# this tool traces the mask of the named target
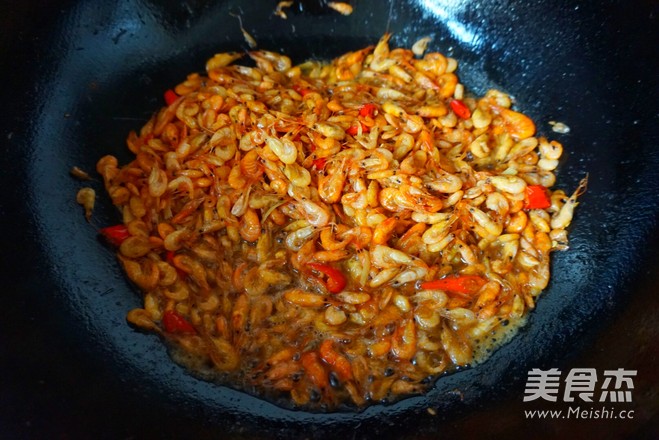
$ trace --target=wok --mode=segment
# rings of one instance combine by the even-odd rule
[[[2,290],[0,328],[0,432],[11,438],[59,437],[88,438],[367,438],[510,437],[514,435],[547,438],[591,435],[601,438],[657,436],[659,325],[657,319],[659,176],[657,5],[652,1],[551,2],[418,0],[354,1],[354,14],[342,17],[322,2],[296,2],[285,21],[272,14],[277,2],[134,0],[99,2],[81,0],[54,2],[4,2],[1,37],[2,112],[0,121],[2,141]],[[564,142],[567,153],[560,163],[559,184],[569,192],[587,172],[591,179],[571,227],[571,250],[553,255],[553,280],[519,335],[482,364],[441,378],[428,394],[389,405],[376,405],[358,413],[319,414],[283,409],[243,393],[196,379],[172,363],[158,338],[135,331],[125,323],[125,312],[139,304],[139,296],[123,276],[113,254],[97,238],[96,228],[117,222],[118,216],[105,194],[99,196],[91,225],[86,223],[74,195],[82,185],[67,174],[72,165],[92,171],[99,156],[112,153],[124,163],[130,158],[123,142],[129,130],[139,128],[161,104],[162,92],[180,81],[189,71],[202,70],[206,59],[216,52],[247,49],[237,17],[262,48],[289,53],[295,61],[332,57],[376,42],[385,31],[393,32],[392,46],[409,46],[421,36],[434,36],[430,48],[458,58],[460,79],[478,95],[495,86],[514,95],[518,107],[538,122],[539,132]],[[611,406],[635,410],[634,420],[526,419],[524,410],[568,408],[566,402],[522,402],[528,369],[581,368],[638,370],[632,402]],[[551,133],[548,120],[562,121],[572,128],[569,134]],[[99,178],[91,185],[100,190]]]

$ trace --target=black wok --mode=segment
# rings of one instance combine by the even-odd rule
[[[659,324],[655,316],[659,281],[656,222],[659,206],[658,54],[657,3],[652,1],[553,2],[416,0],[354,1],[354,14],[345,18],[318,2],[295,3],[286,22],[272,14],[277,2],[130,0],[120,1],[4,2],[0,37],[2,100],[0,135],[2,142],[1,253],[3,288],[0,292],[0,430],[6,438],[278,438],[374,438],[501,437],[568,438],[589,435],[601,438],[657,437]],[[161,103],[162,93],[216,52],[246,48],[236,14],[263,49],[285,51],[298,61],[311,57],[328,58],[375,42],[386,31],[393,32],[393,45],[411,45],[419,36],[434,35],[431,47],[460,59],[460,79],[478,94],[494,86],[514,95],[518,106],[537,120],[540,133],[562,140],[568,152],[560,164],[559,185],[570,191],[587,172],[591,180],[571,227],[571,250],[553,255],[553,279],[521,333],[482,365],[441,378],[427,395],[355,413],[317,414],[286,410],[242,393],[197,380],[172,363],[158,338],[140,333],[125,325],[125,312],[139,304],[139,297],[121,273],[112,253],[96,238],[96,228],[119,220],[107,197],[99,197],[91,226],[85,222],[74,196],[81,184],[67,174],[73,165],[92,171],[98,157],[111,152],[126,162],[125,135],[141,126]],[[632,402],[611,406],[635,411],[633,420],[526,419],[524,410],[568,408],[568,403],[522,402],[528,369],[556,367],[567,373],[572,368],[638,370]],[[563,121],[573,129],[566,136],[550,132],[549,120]]]

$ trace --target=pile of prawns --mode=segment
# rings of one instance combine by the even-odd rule
[[[509,95],[491,89],[481,98],[467,96],[456,75],[457,61],[416,45],[413,50],[389,48],[387,34],[376,45],[344,55],[328,63],[310,61],[294,66],[287,56],[265,51],[248,52],[255,67],[232,64],[243,55],[223,52],[207,61],[207,75],[194,74],[165,94],[166,105],[138,133],[131,133],[126,142],[135,159],[121,168],[113,155],[101,158],[97,166],[113,203],[121,210],[123,223],[100,230],[118,249],[118,257],[127,275],[144,293],[144,306],[128,313],[128,322],[162,336],[196,361],[195,370],[212,370],[223,383],[272,399],[288,398],[294,406],[331,409],[343,403],[361,406],[423,392],[438,374],[478,361],[493,334],[520,321],[549,281],[550,251],[567,248],[567,228],[585,182],[569,197],[561,190],[551,190],[563,145],[537,136],[533,120],[514,110]]]

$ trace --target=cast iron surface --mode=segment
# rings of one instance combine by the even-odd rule
[[[571,434],[651,437],[657,433],[658,324],[656,320],[658,268],[656,221],[659,210],[659,159],[656,7],[650,2],[605,1],[595,7],[571,2],[479,2],[428,0],[384,2],[361,0],[347,18],[314,1],[294,5],[286,22],[271,14],[277,2],[127,0],[116,2],[22,2],[3,8],[0,54],[3,102],[0,125],[2,143],[1,258],[4,283],[0,311],[0,432],[28,438],[58,435],[65,437],[335,438],[346,434],[355,438],[426,438],[486,435],[505,438],[515,433],[549,438]],[[560,163],[559,184],[569,192],[587,172],[591,180],[572,225],[570,251],[553,255],[553,280],[520,334],[483,364],[440,379],[430,393],[387,406],[373,406],[360,413],[316,414],[286,410],[236,391],[197,380],[172,363],[157,337],[136,332],[125,324],[125,313],[140,303],[137,293],[125,280],[111,252],[97,239],[96,229],[119,220],[105,195],[99,197],[91,224],[86,223],[74,195],[83,184],[67,175],[73,165],[92,171],[100,155],[115,154],[124,162],[129,159],[124,140],[129,130],[139,128],[162,102],[162,93],[194,70],[202,70],[206,59],[219,51],[247,49],[235,14],[263,49],[285,51],[298,62],[311,57],[327,58],[374,43],[387,30],[394,34],[391,44],[410,46],[419,36],[434,36],[431,48],[458,58],[461,81],[478,94],[494,86],[514,95],[518,107],[536,119],[539,132],[562,141],[568,152]],[[526,373],[531,368],[638,369],[634,402],[619,408],[636,410],[635,421],[525,420],[524,409],[560,409],[562,404],[522,404]],[[563,121],[573,129],[567,136],[550,132],[549,120]],[[90,183],[102,195],[100,180]]]

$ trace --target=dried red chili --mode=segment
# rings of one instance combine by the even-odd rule
[[[342,291],[345,287],[347,283],[345,275],[339,270],[331,266],[323,264],[317,263],[309,263],[308,267],[327,276],[328,278],[327,283],[326,281],[327,289],[332,293],[337,293]]]
[[[374,117],[377,111],[378,110],[376,105],[372,103],[367,103],[363,105],[362,105],[359,110],[359,115],[363,117]]]
[[[174,310],[168,310],[163,313],[163,317],[162,322],[166,332],[170,333],[181,334],[187,334],[196,333],[195,328],[183,317]]]
[[[321,158],[318,158],[314,160],[313,161],[313,166],[318,170],[323,170],[326,164],[327,160],[326,156]]]
[[[357,125],[351,125],[346,131],[346,133],[350,134],[352,136],[356,136],[359,132],[359,126]],[[371,129],[363,123],[359,123],[361,124],[362,133],[368,133]]]
[[[450,100],[450,106],[454,113],[459,117],[463,119],[467,119],[471,117],[471,111],[463,101],[455,99]]]
[[[172,89],[169,89],[164,92],[164,99],[165,101],[168,106],[175,102],[179,97]]]
[[[115,225],[103,228],[99,231],[105,238],[108,241],[112,244],[116,246],[120,246],[127,238],[131,236],[124,224]]]
[[[524,207],[528,210],[535,209],[543,209],[547,208],[551,206],[551,202],[547,192],[547,188],[541,185],[527,185],[526,190],[527,201]]]

